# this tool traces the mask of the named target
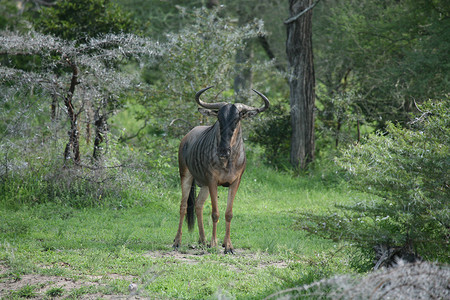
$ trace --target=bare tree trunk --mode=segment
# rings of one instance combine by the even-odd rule
[[[290,17],[285,23],[287,26],[287,33],[286,50],[289,64],[288,69],[290,89],[290,100],[292,132],[290,162],[294,168],[298,168],[305,169],[309,163],[314,160],[315,153],[314,122],[315,93],[314,89],[315,85],[315,78],[313,62],[312,41],[312,9],[317,2],[313,5],[311,0],[289,0],[289,9]]]
[[[335,147],[338,148],[339,144],[340,132],[342,124],[342,117],[338,117],[336,130],[335,141]]]
[[[95,129],[95,136],[93,153],[93,157],[96,162],[100,161],[102,157],[103,151],[101,143],[102,144],[104,140],[106,134],[108,130],[107,120],[108,116],[105,114],[100,114],[100,109],[98,109],[95,113],[95,123],[94,121]]]
[[[57,119],[57,106],[58,98],[56,94],[52,93],[52,97],[51,110],[51,120],[54,121]]]
[[[80,162],[80,151],[79,138],[78,123],[78,119],[79,113],[76,113],[72,103],[75,87],[78,83],[78,68],[75,63],[67,59],[66,61],[72,69],[72,77],[70,86],[67,94],[64,99],[64,103],[66,107],[68,116],[70,123],[70,129],[68,133],[69,137],[69,141],[66,145],[64,153],[64,159],[65,161],[71,157],[71,151],[73,155],[73,161],[77,166]]]
[[[358,118],[357,123],[357,143],[359,144],[361,139],[360,126],[360,122]]]
[[[84,101],[85,109],[84,111],[85,119],[86,126],[85,135],[86,144],[89,145],[91,141],[91,124],[95,118],[93,111],[92,104],[90,100],[89,99],[85,99]]]

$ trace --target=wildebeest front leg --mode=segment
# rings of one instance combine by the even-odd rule
[[[225,254],[229,253],[233,254],[234,253],[233,248],[231,241],[230,233],[231,221],[233,217],[233,211],[232,211],[234,199],[236,195],[240,182],[240,178],[234,182],[229,188],[227,206],[225,214],[226,227],[226,231],[223,245]]]
[[[191,188],[193,181],[193,177],[187,170],[181,178],[182,197],[180,207],[180,217],[178,229],[176,236],[174,240],[173,247],[174,249],[178,249],[181,244],[182,236],[182,227],[185,215],[186,215],[187,211],[187,203]]]
[[[204,244],[205,244],[206,240],[205,235],[203,223],[203,207],[206,200],[209,194],[209,189],[206,185],[200,189],[200,190],[195,206],[196,214],[198,223],[199,233],[199,243]]]
[[[209,190],[211,198],[212,214],[211,213],[213,224],[212,235],[210,247],[216,247],[217,245],[217,225],[219,218],[218,202],[218,198],[217,185],[213,186],[209,186]]]

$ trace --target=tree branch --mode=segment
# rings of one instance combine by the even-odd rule
[[[285,68],[279,63],[276,60],[275,54],[274,53],[271,48],[265,35],[262,35],[258,37],[258,40],[260,44],[268,56],[270,60],[275,60],[275,66],[277,70],[281,72],[285,72]]]
[[[284,21],[284,24],[287,25],[293,22],[294,22],[303,15],[307,12],[315,7],[320,1],[321,0],[318,0],[315,2],[310,6],[298,14]]]
[[[125,142],[138,136],[143,129],[145,129],[148,123],[149,119],[145,119],[144,124],[141,128],[139,128],[137,132],[134,134],[130,136],[126,137],[121,137],[119,138],[119,142]]]
[[[55,5],[57,1],[53,1],[39,0],[32,0],[31,2],[35,3],[38,6],[43,5],[41,6],[49,7]]]

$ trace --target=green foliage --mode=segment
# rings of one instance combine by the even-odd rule
[[[14,22],[15,24],[16,19],[17,9],[15,6],[13,1],[3,1],[1,2],[0,3],[0,30],[3,30],[9,26]]]
[[[319,140],[317,144],[318,148],[318,152],[326,150],[327,146],[333,145],[336,150],[341,145],[347,145],[359,141],[362,135],[366,133],[365,118],[360,107],[360,95],[355,95],[354,91],[344,91],[342,92],[337,92],[329,97],[325,95],[325,100],[320,100],[317,104],[318,110],[316,123],[317,133],[316,135]]]
[[[197,112],[194,98],[195,92],[204,87],[214,84],[217,95],[221,91],[227,91],[225,98],[231,98],[231,93],[227,90],[229,85],[233,80],[236,73],[236,67],[235,56],[238,49],[242,49],[248,39],[259,35],[262,31],[262,23],[257,21],[239,27],[228,18],[220,18],[218,10],[211,11],[204,9],[197,9],[192,14],[194,22],[176,33],[167,34],[167,43],[162,46],[162,55],[156,70],[160,75],[158,79],[151,82],[154,89],[151,94],[142,99],[142,104],[150,109],[147,115],[166,118],[165,123],[184,124],[184,132],[198,124],[201,117]],[[215,95],[211,92],[204,96],[211,98]]]
[[[263,147],[264,151],[265,159],[268,163],[277,166],[288,163],[289,152],[290,148],[291,128],[290,116],[285,106],[279,105],[272,105],[270,108],[270,112],[267,117],[260,120],[253,125],[252,132],[248,140]]]
[[[74,40],[85,41],[87,37],[96,37],[102,34],[108,34],[112,33],[116,34],[133,31],[135,26],[129,13],[124,12],[120,7],[109,0],[79,0],[75,1],[56,1],[54,5],[42,9],[39,13],[37,18],[33,17],[31,20],[35,25],[38,30],[46,34],[51,34],[62,38],[66,40]]]
[[[411,128],[404,128],[398,125],[388,124],[385,132],[371,135],[360,144],[348,149],[335,161],[346,170],[352,188],[365,192],[367,196],[352,205],[339,205],[337,211],[325,216],[312,213],[302,214],[308,218],[299,222],[303,228],[313,233],[336,240],[352,241],[365,251],[377,245],[385,245],[409,249],[427,259],[433,260],[437,259],[448,262],[448,257],[450,218],[449,203],[450,195],[449,191],[450,147],[450,102],[446,99],[441,101],[429,102],[420,107],[423,114],[410,123]]]
[[[450,36],[449,7],[442,0],[368,1],[327,1],[327,5],[317,5],[314,10],[314,30],[316,75],[319,83],[317,88],[320,106],[319,117],[325,127],[331,129],[331,134],[337,131],[338,119],[333,120],[336,107],[333,102],[337,95],[350,93],[354,96],[348,111],[353,117],[348,120],[344,118],[341,122],[357,127],[352,119],[359,118],[371,123],[375,121],[378,128],[383,128],[387,121],[405,123],[409,121],[409,113],[414,110],[414,99],[420,103],[429,98],[440,98],[450,90],[449,82],[450,66],[448,58],[450,49]]]
[[[173,0],[169,1],[151,0],[114,0],[133,14],[136,21],[136,25],[149,36],[157,38],[163,38],[164,34],[168,32],[176,32],[188,24],[192,23],[192,15],[187,14],[185,10],[190,10],[201,7],[204,1],[196,0]]]

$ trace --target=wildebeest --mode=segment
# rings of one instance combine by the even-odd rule
[[[217,188],[220,186],[229,187],[227,206],[225,214],[226,230],[223,246],[226,253],[233,253],[233,248],[230,237],[230,225],[233,215],[232,210],[233,202],[246,166],[246,160],[240,120],[251,117],[266,110],[270,104],[266,96],[253,89],[264,101],[264,105],[260,109],[239,103],[231,104],[225,102],[207,103],[200,100],[200,95],[213,86],[197,91],[195,98],[196,102],[200,105],[199,112],[207,116],[217,116],[217,120],[213,126],[198,126],[192,129],[181,141],[178,154],[182,194],[179,225],[173,246],[176,250],[180,246],[182,237],[182,227],[185,215],[187,219],[189,231],[193,229],[196,215],[198,220],[199,236],[199,243],[206,243],[203,222],[203,206],[208,196],[211,195],[213,229],[210,247],[217,247],[216,231],[219,218]],[[197,199],[195,199],[195,185],[201,186]]]

